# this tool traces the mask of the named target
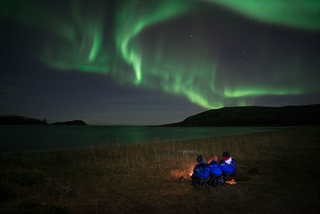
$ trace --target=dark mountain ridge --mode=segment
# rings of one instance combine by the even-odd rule
[[[226,107],[218,109],[213,109],[191,116],[180,122],[169,124],[165,124],[160,126],[179,126],[183,127],[204,126],[257,126],[290,126],[313,125],[320,126],[320,104],[315,104],[313,105],[290,106],[278,107],[245,106],[243,107]],[[50,124],[47,123],[46,119],[41,120],[22,116],[11,115],[9,116],[0,116],[0,125],[87,125],[83,120],[77,120],[62,122],[57,122]]]
[[[51,125],[87,125],[84,121],[78,120],[72,120],[74,121],[59,122],[52,123]]]
[[[11,115],[7,115],[9,116],[0,116],[0,125],[87,125],[84,121],[78,120],[62,122],[58,122],[50,124],[47,123],[46,119],[41,120],[33,118],[21,116]]]
[[[9,116],[0,116],[0,125],[48,125],[47,121],[44,119],[45,120],[40,120],[33,118],[21,116],[11,115],[7,115]]]
[[[189,117],[182,121],[177,123],[163,125],[166,126],[290,126],[313,125],[320,125],[320,104],[316,104],[314,105],[288,106],[280,107],[262,107],[256,106],[234,107],[226,107],[219,109],[209,110]]]

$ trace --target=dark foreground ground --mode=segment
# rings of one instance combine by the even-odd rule
[[[214,213],[320,213],[319,192],[320,164],[319,160],[320,144],[320,127],[295,127],[273,132],[177,142],[158,142],[128,146],[117,146],[98,148],[69,150],[41,153],[1,154],[0,192],[1,202],[1,213]],[[220,155],[227,150],[237,161],[239,178],[237,184],[233,186],[226,185],[222,188],[196,188],[191,185],[188,176],[195,164],[196,155],[203,154],[206,158],[215,154]]]

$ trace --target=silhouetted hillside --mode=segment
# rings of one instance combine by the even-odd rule
[[[10,116],[0,116],[0,125],[48,125],[46,120],[45,119],[43,120],[42,121],[37,119],[27,117],[12,115]]]
[[[73,120],[75,121],[60,122],[53,123],[50,125],[87,125],[84,121],[78,120]]]
[[[178,123],[163,125],[166,126],[289,126],[312,125],[320,125],[320,104],[315,105],[294,106],[276,107],[259,107],[255,106],[247,107],[226,107],[224,108],[206,111],[187,118],[183,121]]]
[[[43,121],[36,119],[27,117],[12,115],[8,116],[0,116],[0,125],[48,125],[46,119],[42,120]],[[50,125],[87,125],[84,121],[80,120],[75,120],[73,121],[59,122],[53,123]]]

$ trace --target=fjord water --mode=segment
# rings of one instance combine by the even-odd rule
[[[218,136],[224,136],[259,132],[272,131],[278,128],[262,127],[157,127],[135,126],[55,126],[51,125],[43,126],[36,126],[32,125],[26,126],[6,126],[2,125],[0,128],[0,152],[21,152],[44,151],[73,148],[80,148],[85,147],[118,144],[151,143],[157,140],[178,140],[197,139]]]

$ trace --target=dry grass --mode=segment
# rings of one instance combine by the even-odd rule
[[[243,135],[177,142],[157,142],[125,146],[116,145],[112,146],[86,149],[67,150],[44,153],[1,154],[1,213],[200,213],[218,212],[224,213],[319,213],[319,173],[320,165],[318,159],[320,144],[320,127],[297,127],[274,132]],[[216,154],[220,156],[224,151],[228,151],[237,161],[239,178],[237,185],[223,188],[194,188],[188,179],[179,181],[182,176],[188,176],[196,162],[195,157],[200,154],[206,157]]]

